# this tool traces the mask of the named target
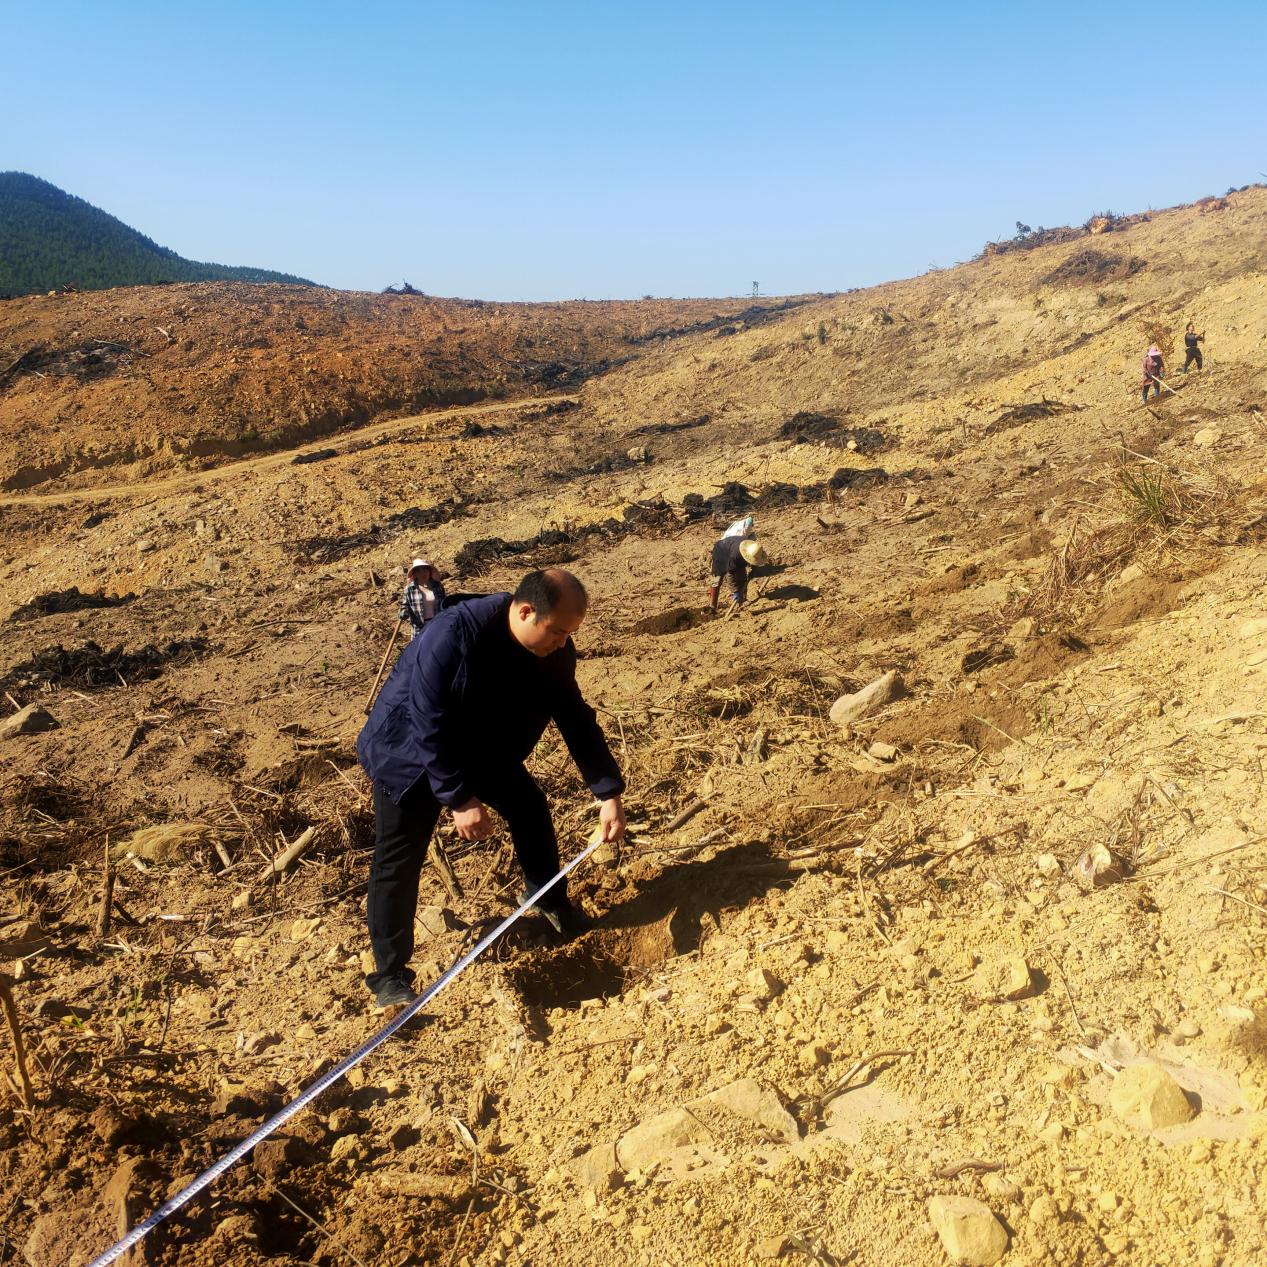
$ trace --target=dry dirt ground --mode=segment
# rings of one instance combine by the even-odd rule
[[[80,1264],[378,1027],[364,992],[362,907],[372,823],[352,748],[408,558],[422,550],[456,571],[458,589],[506,588],[532,563],[568,562],[592,589],[580,671],[630,778],[631,839],[580,869],[574,890],[600,921],[594,933],[560,947],[536,918],[506,936],[411,1027],[143,1244],[150,1264],[719,1263],[935,1264],[949,1260],[928,1213],[932,1197],[975,1197],[1000,1221],[1005,1264],[1256,1264],[1267,1254],[1263,1201],[1267,1083],[1267,606],[1266,427],[1267,191],[1250,190],[1090,236],[799,306],[751,328],[707,321],[725,305],[624,316],[574,360],[580,395],[501,401],[341,429],[324,460],[294,465],[289,444],[200,473],[178,453],[12,482],[0,510],[0,678],[10,710],[38,701],[59,727],[0,741],[0,960],[13,983],[36,1102],[0,1106],[0,1263]],[[518,889],[503,841],[466,846],[446,836],[464,898],[425,873],[416,964],[425,981],[455,960]],[[703,616],[706,552],[719,524],[751,508],[775,562],[733,619]],[[1177,343],[1190,316],[1206,331],[1207,368],[1141,408],[1138,361],[1149,340]],[[595,810],[551,734],[534,759],[571,853],[589,837]],[[1175,1125],[1151,1126],[1123,1109],[1121,1091],[1141,1062],[1165,1069],[1183,1091]],[[56,459],[60,436],[24,377],[0,406],[41,426],[13,443],[10,476]],[[894,669],[906,693],[848,729],[830,722],[831,702]],[[268,860],[310,826],[316,840],[293,872],[266,878]],[[114,916],[104,937],[95,933],[107,847],[117,858]],[[92,385],[95,418],[139,388],[107,377]],[[320,355],[360,356],[359,335],[327,334]],[[630,329],[706,327],[629,347]],[[81,389],[62,381],[40,389],[71,403]],[[100,423],[73,444],[113,442]],[[1108,868],[1084,886],[1088,852]]]

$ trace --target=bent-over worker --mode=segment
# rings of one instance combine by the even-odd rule
[[[408,582],[402,598],[399,616],[400,621],[408,620],[412,627],[414,638],[418,637],[427,625],[438,613],[445,596],[441,572],[426,558],[414,558],[408,573]]]
[[[732,536],[723,536],[712,546],[711,559],[712,574],[709,591],[709,609],[715,612],[723,579],[729,580],[732,601],[736,608],[741,608],[746,600],[749,566],[761,566],[768,563],[768,556],[760,543],[748,537]]]
[[[446,609],[404,650],[357,741],[358,758],[373,782],[376,840],[369,881],[368,926],[376,969],[365,978],[380,1011],[406,1005],[415,999],[409,966],[420,873],[430,837],[442,813],[448,810],[462,839],[483,840],[495,830],[488,806],[507,823],[527,886],[519,900],[524,902],[559,871],[558,845],[546,797],[523,763],[553,720],[587,785],[599,801],[603,840],[618,840],[625,830],[624,781],[592,709],[582,697],[575,678],[577,654],[572,638],[586,615],[588,596],[578,577],[556,568],[525,575],[515,592],[476,597]],[[570,901],[563,880],[542,897],[538,909],[562,936],[573,937],[592,926],[588,916]]]

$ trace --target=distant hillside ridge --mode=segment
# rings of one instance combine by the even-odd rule
[[[228,281],[317,285],[309,279],[264,269],[191,261],[160,245],[108,213],[38,177],[19,172],[0,172],[0,299],[70,287],[86,290],[175,282]]]

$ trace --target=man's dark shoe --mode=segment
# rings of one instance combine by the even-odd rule
[[[594,926],[594,921],[582,909],[567,901],[564,905],[547,908],[540,906],[535,907],[536,912],[544,917],[562,938],[571,939],[591,930]],[[527,888],[520,893],[519,899],[520,905],[528,900],[531,894]]]
[[[378,985],[374,990],[375,1010],[380,1013],[397,1011],[412,1004],[418,996],[408,983],[399,978],[392,978]]]

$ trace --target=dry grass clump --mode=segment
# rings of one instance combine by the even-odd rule
[[[1051,557],[1043,576],[1032,589],[1013,600],[1006,615],[1012,620],[1027,615],[1051,622],[1069,620],[1099,596],[1104,584],[1133,562],[1145,573],[1165,567],[1194,564],[1236,519],[1241,508],[1237,490],[1218,472],[1193,466],[1170,465],[1123,449],[1114,465],[1098,478],[1099,496],[1073,524],[1064,543]]]

